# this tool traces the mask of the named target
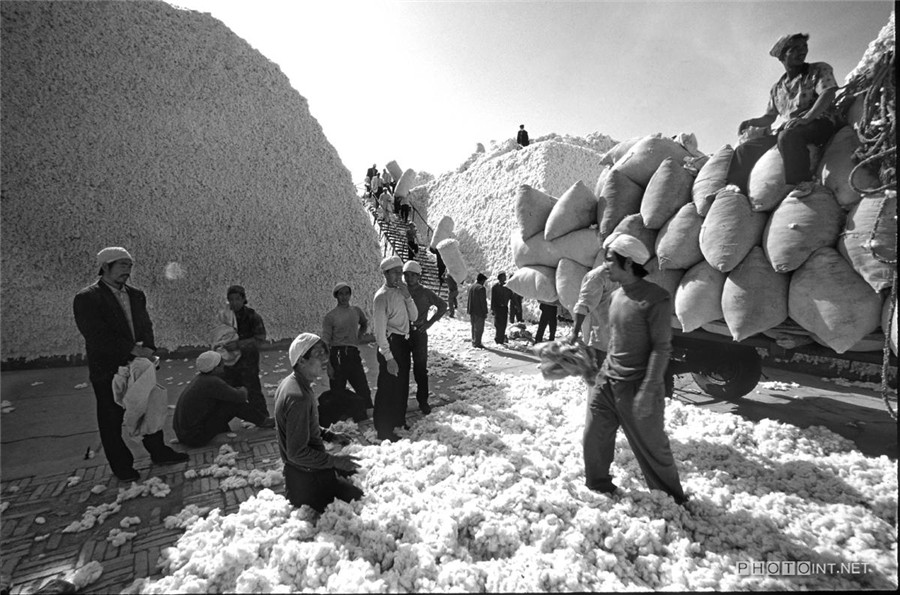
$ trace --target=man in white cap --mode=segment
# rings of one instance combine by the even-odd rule
[[[293,372],[280,382],[275,394],[275,412],[276,434],[280,455],[284,464],[284,475],[287,499],[295,506],[307,505],[321,513],[335,498],[348,501],[360,498],[364,492],[344,477],[354,474],[359,468],[356,458],[351,455],[332,455],[325,451],[323,440],[336,441],[343,445],[350,443],[346,437],[322,429],[319,424],[317,401],[312,385],[316,378],[325,375],[328,358],[328,347],[316,334],[300,333],[289,346],[288,357]]]
[[[615,453],[616,431],[621,426],[649,487],[667,492],[680,504],[686,501],[664,426],[665,387],[664,378],[671,351],[671,298],[666,290],[642,278],[648,274],[643,266],[650,258],[650,253],[641,241],[627,234],[619,234],[606,244],[605,259],[611,281],[622,285],[612,293],[609,311],[609,341],[607,354],[589,399],[583,438],[586,487],[596,491],[612,494],[617,488],[612,482],[610,468]]]
[[[345,393],[346,386],[349,382],[357,396],[365,401],[365,408],[374,408],[371,394],[359,350],[360,338],[367,333],[368,319],[361,308],[350,305],[352,291],[350,285],[344,282],[337,282],[333,289],[333,296],[337,301],[337,306],[324,316],[322,338],[329,347],[331,368],[333,375],[329,378],[330,389],[337,394]]]
[[[608,265],[604,263],[588,272],[582,280],[578,299],[573,309],[575,317],[572,333],[569,338],[570,344],[578,341],[581,331],[585,331],[585,339],[598,365],[602,364],[605,358],[609,341],[609,309],[612,292],[620,286],[611,280]],[[605,240],[602,247],[604,251],[619,233],[614,233]],[[583,329],[585,320],[589,321],[587,328]]]
[[[274,428],[275,424],[274,419],[263,415],[248,403],[248,390],[244,387],[235,388],[229,385],[222,377],[224,373],[224,362],[220,353],[215,351],[206,351],[197,357],[195,367],[198,373],[178,398],[173,419],[173,428],[180,443],[192,447],[203,446],[212,440],[217,434],[230,431],[229,423],[235,416],[263,428]]]
[[[100,280],[76,293],[73,304],[75,322],[85,341],[89,373],[97,403],[97,418],[102,446],[113,473],[122,481],[136,481],[141,476],[133,467],[134,458],[121,436],[125,410],[115,402],[112,381],[120,366],[126,366],[135,358],[152,358],[155,351],[153,328],[146,306],[146,297],[143,292],[126,284],[131,274],[134,260],[123,247],[109,247],[101,250],[96,257]],[[164,465],[188,461],[188,455],[174,451],[165,444],[163,430],[145,436],[142,441],[154,464]]]
[[[379,265],[386,281],[375,293],[373,302],[374,332],[378,350],[377,357],[379,366],[373,420],[379,440],[399,440],[393,429],[406,425],[406,418],[411,358],[409,341],[410,323],[418,318],[418,309],[407,288],[401,281],[403,263],[399,257],[391,256],[383,259]]]
[[[429,392],[429,385],[427,365],[428,351],[428,329],[442,317],[447,310],[447,303],[431,290],[420,283],[422,269],[418,262],[410,260],[403,265],[403,276],[418,311],[418,317],[410,323],[410,336],[409,340],[411,352],[413,375],[417,385],[416,398],[420,409],[426,416],[433,410],[428,402]],[[429,319],[429,314],[432,307],[436,309],[435,314]]]

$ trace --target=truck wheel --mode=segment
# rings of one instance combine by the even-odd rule
[[[707,363],[705,372],[692,372],[693,380],[702,391],[713,397],[728,400],[736,400],[751,392],[759,382],[762,368],[761,358],[755,349],[730,349]]]

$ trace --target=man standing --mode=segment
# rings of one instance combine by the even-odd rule
[[[557,320],[558,308],[556,304],[545,303],[541,302],[539,306],[541,313],[536,334],[535,343],[539,343],[543,341],[544,330],[549,328],[549,341],[555,340],[555,335],[557,324]]]
[[[517,322],[524,322],[522,302],[522,296],[510,290],[509,313],[509,320],[510,324]]]
[[[193,447],[203,446],[212,440],[217,434],[230,431],[228,424],[235,416],[263,428],[275,428],[274,418],[264,416],[257,410],[251,407],[247,399],[248,391],[245,387],[233,388],[223,380],[225,366],[221,354],[215,351],[205,351],[196,360],[197,375],[184,390],[177,401],[173,422],[173,427],[180,443]]]
[[[529,137],[527,132],[524,125],[520,125],[519,130],[517,134],[517,144],[523,148],[529,146]]]
[[[133,467],[134,458],[121,436],[125,410],[115,402],[112,381],[120,366],[126,366],[135,358],[152,358],[155,351],[155,344],[152,323],[146,308],[146,298],[143,292],[126,284],[133,268],[133,259],[125,249],[120,247],[107,247],[97,254],[100,280],[76,293],[73,304],[75,322],[85,341],[89,373],[97,404],[97,416],[101,442],[111,469],[121,481],[136,481],[141,476]],[[163,431],[144,436],[142,441],[154,464],[169,464],[187,461],[189,455],[177,452],[165,445]]]
[[[493,316],[495,331],[495,343],[500,344],[507,344],[506,329],[509,313],[509,303],[511,296],[511,290],[505,286],[506,280],[506,275],[504,271],[497,274],[497,282],[492,288],[490,310]]]
[[[484,348],[482,341],[485,321],[488,313],[487,294],[484,284],[488,278],[482,273],[478,273],[475,283],[469,288],[467,296],[467,311],[469,315],[472,332],[472,343],[475,348]]]
[[[448,288],[448,313],[449,317],[454,318],[456,309],[458,308],[458,294],[459,292],[457,283],[453,276],[448,274],[446,277]]]
[[[374,318],[374,333],[378,348],[377,359],[379,364],[373,421],[379,439],[395,441],[399,440],[393,429],[405,425],[409,386],[411,355],[409,341],[410,322],[418,319],[418,311],[408,289],[401,281],[403,263],[398,256],[390,256],[382,260],[380,267],[385,278],[385,284],[376,291],[373,302]]]
[[[234,315],[234,325],[238,333],[238,339],[225,344],[224,348],[229,351],[240,350],[241,356],[236,364],[225,368],[225,379],[231,386],[247,388],[250,405],[261,413],[264,418],[269,416],[260,380],[259,357],[259,346],[265,342],[267,334],[262,317],[253,309],[248,307],[245,289],[239,285],[231,285],[226,292],[229,306]]]
[[[667,291],[643,279],[648,274],[643,265],[651,258],[648,249],[632,235],[620,234],[607,244],[605,255],[610,280],[622,285],[612,293],[609,312],[610,337],[607,354],[589,399],[583,438],[586,486],[595,491],[611,493],[617,489],[609,472],[614,456],[617,429],[621,426],[649,487],[667,492],[681,505],[686,501],[664,426],[664,406],[665,400],[664,377],[671,350],[671,299]]]
[[[610,279],[609,268],[605,263],[600,266],[588,272],[582,280],[578,299],[573,309],[575,317],[572,333],[569,339],[569,343],[575,343],[578,339],[585,320],[589,320],[587,343],[598,365],[602,364],[606,357],[609,340],[609,309],[612,292],[619,286]]]
[[[368,383],[359,350],[360,337],[366,333],[369,321],[361,308],[350,305],[352,290],[348,283],[338,282],[333,289],[333,295],[337,301],[337,306],[326,314],[323,320],[323,329],[322,338],[329,347],[330,359],[333,375],[329,381],[330,389],[338,395],[345,395],[348,381],[358,397],[363,399],[367,408],[374,408]]]
[[[410,325],[410,337],[409,341],[411,350],[413,373],[417,386],[416,398],[420,409],[426,415],[430,413],[432,409],[428,402],[429,392],[429,384],[427,367],[428,347],[428,329],[443,316],[447,309],[447,304],[432,291],[420,283],[422,268],[416,261],[410,260],[405,263],[402,270],[404,279],[418,311],[418,316]],[[432,305],[437,309],[435,313],[429,320],[428,315]]]

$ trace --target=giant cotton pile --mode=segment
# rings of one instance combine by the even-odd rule
[[[572,379],[548,382],[536,375],[475,373],[485,356],[464,350],[465,323],[448,319],[432,329],[433,368],[441,375],[451,353],[467,367],[455,383],[461,398],[418,422],[401,442],[345,447],[361,459],[363,469],[353,480],[366,491],[361,502],[332,504],[317,520],[308,508],[293,510],[282,495],[264,489],[229,516],[216,511],[193,523],[164,557],[165,577],[133,586],[144,593],[195,592],[268,592],[589,591],[668,589],[889,589],[897,586],[897,466],[886,457],[865,458],[849,442],[822,428],[800,429],[768,420],[756,423],[670,401],[666,423],[685,488],[693,498],[686,511],[660,492],[649,492],[624,438],[619,435],[613,471],[623,493],[612,500],[584,489],[580,443],[586,395],[583,382]],[[788,577],[738,575],[737,563],[752,560],[807,560],[824,563],[867,562],[869,573]]]

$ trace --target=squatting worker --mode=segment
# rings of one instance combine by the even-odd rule
[[[256,409],[265,417],[269,415],[260,379],[259,356],[259,347],[266,342],[267,332],[262,318],[254,309],[249,307],[245,289],[239,285],[233,285],[228,288],[226,297],[230,308],[234,314],[235,323],[238,334],[238,339],[225,344],[225,349],[231,351],[240,350],[241,356],[235,365],[226,367],[225,380],[234,387],[245,387],[248,391],[249,404]]]
[[[608,352],[588,401],[583,442],[586,484],[589,489],[612,494],[617,489],[609,473],[614,457],[617,430],[621,426],[649,487],[667,492],[681,505],[686,500],[664,428],[664,376],[671,350],[671,298],[666,290],[642,278],[648,273],[643,266],[650,258],[649,250],[637,239],[627,234],[619,234],[608,243],[604,254],[611,281],[622,285],[613,292],[610,303]]]
[[[405,263],[402,270],[404,279],[418,311],[418,317],[410,323],[410,336],[409,340],[411,352],[413,375],[417,385],[416,397],[419,408],[426,415],[430,413],[432,409],[428,402],[429,392],[429,385],[427,365],[428,351],[428,329],[446,313],[448,307],[445,301],[420,283],[422,271],[421,266],[415,261],[410,260]],[[436,309],[434,315],[429,319],[430,310],[432,306]]]
[[[135,358],[152,358],[155,351],[153,327],[146,306],[146,296],[142,291],[126,284],[131,274],[134,261],[128,251],[120,247],[106,247],[96,257],[100,280],[76,293],[73,305],[75,322],[85,341],[89,373],[97,404],[97,419],[102,446],[111,469],[118,479],[125,481],[137,481],[141,476],[133,467],[134,457],[121,436],[125,410],[115,402],[112,381],[120,366],[126,366]],[[142,441],[154,464],[168,464],[188,461],[188,455],[174,451],[165,444],[163,430],[143,437]]]
[[[401,281],[403,263],[399,257],[391,256],[383,259],[380,266],[386,282],[375,293],[373,302],[374,332],[378,350],[377,357],[379,369],[373,419],[378,439],[399,440],[393,429],[406,425],[406,416],[411,358],[409,339],[410,323],[418,318],[418,309],[407,288]]]
[[[197,357],[195,367],[198,373],[178,398],[173,419],[173,428],[180,443],[193,447],[203,446],[209,442],[218,434],[230,431],[229,422],[236,417],[254,424],[262,428],[274,428],[275,423],[273,418],[265,416],[255,408],[251,407],[248,401],[248,392],[245,387],[233,388],[223,379],[225,366],[222,355],[215,351],[206,351]]]
[[[738,134],[742,134],[750,127],[765,127],[766,134],[745,141],[736,147],[728,174],[727,183],[737,185],[745,195],[748,191],[748,179],[753,166],[764,153],[777,144],[784,162],[786,184],[795,186],[810,180],[812,176],[807,144],[824,145],[836,131],[836,112],[833,102],[838,88],[831,65],[823,62],[806,63],[809,34],[796,33],[781,37],[770,50],[770,54],[782,63],[785,73],[771,88],[765,115],[741,122]],[[769,127],[776,123],[775,134],[769,133]]]
[[[330,389],[338,395],[344,393],[348,382],[358,396],[364,400],[367,408],[374,408],[371,394],[359,350],[360,339],[368,330],[368,319],[361,308],[350,305],[352,290],[349,284],[339,281],[334,287],[332,293],[338,305],[324,316],[322,338],[329,347],[331,368],[333,373],[329,381]]]
[[[277,441],[283,463],[287,499],[295,506],[307,505],[319,512],[336,499],[347,501],[358,499],[363,495],[363,491],[344,477],[355,473],[359,468],[356,458],[350,455],[331,455],[325,451],[323,440],[336,441],[342,444],[350,443],[346,437],[323,430],[319,424],[317,401],[312,389],[312,381],[324,374],[328,359],[328,351],[324,342],[314,333],[300,333],[290,345],[288,354],[292,372],[279,383],[275,395],[275,416]]]

